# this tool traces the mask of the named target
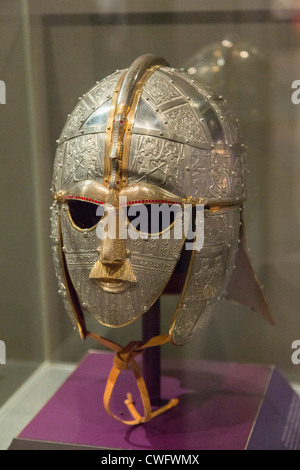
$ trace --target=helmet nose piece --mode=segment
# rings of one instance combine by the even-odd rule
[[[126,259],[128,252],[126,249],[126,243],[125,239],[115,238],[114,240],[108,237],[103,240],[102,244],[98,249],[99,257],[92,269],[89,276],[103,291],[114,293],[122,292],[125,290],[131,285],[137,282],[136,277],[130,264]]]
[[[106,238],[103,242],[102,248],[98,249],[100,260],[104,265],[108,266],[113,265],[111,266],[122,265],[126,260],[126,251],[125,240],[119,239],[112,239]]]
[[[131,265],[126,259],[125,240],[113,240],[107,239],[103,241],[103,246],[98,248],[99,258],[94,265],[90,273],[89,278],[95,282],[103,291],[114,293],[122,292],[127,289],[130,285],[135,284],[137,280]]]

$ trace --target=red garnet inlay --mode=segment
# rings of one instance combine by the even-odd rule
[[[69,195],[65,197],[68,199],[77,199],[94,203],[100,204],[104,204],[104,202],[90,198],[81,196]]]

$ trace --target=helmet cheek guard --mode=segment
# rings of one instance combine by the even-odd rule
[[[223,99],[193,80],[186,73],[171,68],[164,59],[151,55],[144,55],[135,60],[128,70],[119,71],[99,82],[83,96],[69,117],[58,141],[52,184],[54,201],[51,209],[53,258],[59,289],[70,317],[78,329],[82,339],[89,336],[116,352],[104,399],[105,409],[117,419],[123,421],[111,412],[109,404],[111,392],[119,372],[130,364],[135,374],[144,407],[144,417],[138,413],[129,396],[126,402],[133,419],[126,424],[145,422],[176,404],[176,399],[153,413],[145,384],[134,358],[146,348],[171,342],[177,345],[185,345],[205,326],[226,294],[262,312],[267,318],[271,318],[245,250],[242,220],[242,210],[245,197],[245,147],[241,139],[237,123]],[[133,342],[125,347],[86,330],[85,315],[90,314],[101,324],[111,327],[122,327],[142,316],[160,296],[170,281],[180,259],[188,259],[183,288],[167,334],[152,338],[147,343]]]

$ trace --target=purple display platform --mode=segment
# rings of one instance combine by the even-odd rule
[[[292,390],[274,367],[232,363],[220,363],[211,361],[189,360],[180,361],[176,360],[162,362],[161,398],[179,397],[179,405],[145,424],[131,427],[116,421],[105,412],[102,402],[103,393],[108,375],[112,365],[113,356],[109,353],[90,351],[77,368],[36,416],[12,443],[11,449],[53,449],[58,448],[75,449],[86,448],[136,450],[209,450],[278,449],[299,448],[300,399]],[[129,417],[124,402],[127,392],[132,392],[138,408],[139,396],[132,371],[128,370],[121,373],[112,398],[111,409],[124,418]]]

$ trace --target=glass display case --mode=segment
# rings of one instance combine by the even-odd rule
[[[300,111],[300,60],[300,3],[291,0],[257,1],[199,2],[195,0],[160,1],[58,0],[0,0],[0,37],[1,203],[3,218],[1,237],[1,263],[0,364],[0,447],[4,449],[28,421],[31,411],[14,407],[35,388],[35,412],[73,369],[88,350],[99,348],[91,339],[81,341],[69,320],[58,292],[51,254],[49,208],[52,202],[50,190],[56,143],[68,115],[72,111],[80,96],[100,80],[118,69],[127,68],[140,54],[151,53],[164,57],[173,67],[182,68],[191,76],[209,85],[226,98],[239,121],[247,150],[248,179],[245,223],[248,244],[254,268],[262,285],[275,322],[274,327],[246,307],[227,301],[222,302],[210,323],[187,345],[181,348],[167,344],[161,351],[163,358],[203,360],[272,365],[296,388],[300,381],[300,291],[298,285],[300,277],[300,235],[299,190],[300,166],[298,154]],[[87,319],[88,326],[114,341],[128,342],[141,336],[141,320],[120,330],[98,325],[93,318]],[[175,292],[161,296],[161,331],[167,331],[178,296]],[[5,424],[8,418],[12,424],[10,435]]]

